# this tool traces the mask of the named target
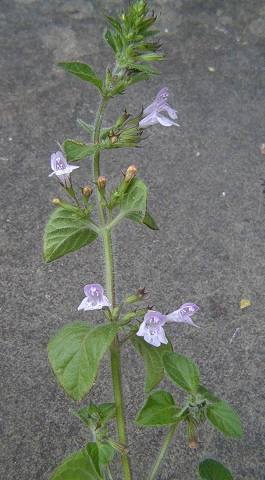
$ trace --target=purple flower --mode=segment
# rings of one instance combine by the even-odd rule
[[[168,343],[163,327],[166,321],[166,316],[157,311],[149,310],[145,315],[142,323],[137,333],[137,336],[142,336],[146,342],[156,347],[159,347],[161,343],[166,344]]]
[[[61,151],[57,151],[57,152],[52,154],[51,157],[51,167],[53,171],[49,176],[52,177],[50,176],[56,175],[61,184],[65,186],[70,186],[70,175],[72,171],[78,168],[79,168],[79,166],[75,166],[69,165],[64,157],[63,153]]]
[[[147,312],[141,325],[136,335],[144,337],[144,340],[148,343],[156,347],[159,347],[161,343],[167,344],[168,341],[165,335],[164,328],[164,324],[172,322],[179,323],[181,322],[198,327],[194,323],[190,317],[198,311],[199,307],[195,304],[189,303],[185,303],[177,310],[167,315],[163,315],[162,313],[155,311],[151,310]]]
[[[91,310],[102,309],[103,306],[111,307],[111,305],[108,299],[104,294],[104,292],[103,287],[99,284],[89,284],[84,287],[85,298],[82,301],[78,308],[78,310],[86,310],[84,311]]]
[[[174,125],[179,126],[178,124],[170,119],[177,119],[177,112],[172,108],[168,105],[167,100],[169,93],[168,89],[169,88],[165,87],[160,90],[155,99],[149,106],[145,108],[143,112],[144,117],[139,123],[139,127],[144,128],[159,123],[164,126],[170,126]],[[167,112],[170,118],[161,114],[161,112]]]
[[[195,304],[191,303],[185,303],[177,310],[171,313],[166,316],[167,320],[165,321],[169,322],[184,323],[200,328],[192,321],[191,316],[198,311],[199,307]]]

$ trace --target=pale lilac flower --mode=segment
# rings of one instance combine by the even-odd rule
[[[177,112],[172,108],[168,105],[167,100],[169,93],[168,89],[169,88],[165,87],[160,90],[155,99],[149,106],[145,108],[143,112],[144,117],[139,123],[139,127],[144,128],[159,123],[164,126],[171,126],[173,125],[180,126],[175,122],[173,120],[177,119]],[[161,114],[161,112],[167,112],[170,118]]]
[[[99,284],[89,284],[84,287],[85,298],[82,301],[78,308],[78,310],[92,310],[103,309],[101,308],[105,306],[107,307],[111,307],[111,305],[108,299],[104,294],[104,292],[103,287]]]
[[[199,307],[195,304],[191,303],[185,303],[177,310],[171,313],[166,316],[166,321],[169,322],[184,323],[200,328],[192,321],[191,316],[198,311]]]
[[[53,171],[49,176],[50,177],[54,175],[56,175],[61,184],[65,186],[70,186],[70,175],[72,171],[80,167],[78,166],[69,165],[64,157],[63,153],[61,151],[57,151],[57,152],[52,154],[51,157],[51,167]]]
[[[156,347],[159,347],[161,343],[166,344],[168,343],[163,327],[166,321],[166,316],[157,311],[149,310],[145,315],[142,323],[136,335],[144,337],[144,340],[148,343]]]
[[[189,303],[185,303],[177,310],[167,315],[163,315],[162,313],[155,311],[149,310],[144,317],[144,319],[136,335],[144,337],[144,340],[148,343],[156,347],[159,347],[161,343],[167,344],[168,341],[165,335],[164,328],[165,324],[170,322],[181,323],[185,323],[197,327],[190,317],[198,311],[199,307],[195,304]]]

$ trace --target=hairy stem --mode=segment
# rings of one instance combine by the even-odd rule
[[[120,353],[120,347],[118,337],[117,335],[111,346],[111,362],[113,389],[116,408],[116,417],[119,440],[121,444],[127,445],[126,431],[125,422],[122,391]],[[104,207],[102,204],[100,192],[97,191],[98,208],[100,224],[102,231],[105,262],[105,271],[106,289],[107,295],[113,307],[115,306],[115,283],[113,259],[111,231],[106,229],[106,225],[104,213]],[[100,105],[96,118],[94,136],[94,143],[97,144],[99,142],[100,132],[103,116],[107,103],[107,99],[103,98]],[[128,455],[125,453],[122,457],[122,461],[125,480],[132,480],[131,468],[130,467]],[[97,179],[100,175],[100,153],[96,152],[94,156],[94,182],[96,183]]]
[[[174,436],[178,423],[171,426],[165,438],[158,456],[152,468],[150,475],[149,474],[148,480],[155,480],[159,469],[166,453],[167,449],[171,442]]]

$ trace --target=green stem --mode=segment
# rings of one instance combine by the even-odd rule
[[[111,362],[113,389],[116,408],[116,419],[119,438],[119,442],[124,445],[127,445],[125,422],[122,391],[121,374],[120,349],[118,338],[118,336],[116,336],[111,346]],[[97,191],[98,207],[100,225],[102,229],[103,243],[105,259],[105,268],[106,290],[107,295],[112,305],[112,309],[115,305],[115,283],[113,259],[111,231],[106,228],[104,212],[104,208],[101,201],[101,196],[99,191]],[[96,117],[94,139],[95,144],[99,143],[100,132],[103,116],[107,103],[107,99],[103,97]],[[123,466],[124,476],[124,480],[132,480],[131,468],[130,467],[128,455],[124,454],[121,458]],[[96,183],[97,179],[100,175],[100,154],[98,150],[94,156],[94,182]]]
[[[165,438],[158,456],[154,464],[151,472],[148,478],[148,480],[155,480],[159,469],[162,462],[166,453],[167,449],[173,438],[177,427],[178,423],[171,426]]]

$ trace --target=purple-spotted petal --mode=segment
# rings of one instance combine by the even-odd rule
[[[191,316],[198,311],[199,307],[195,304],[191,303],[185,303],[177,310],[167,315],[167,322],[185,323],[196,327],[199,328],[196,324],[192,321]]]
[[[185,313],[189,315],[193,315],[195,313],[199,310],[199,306],[195,304],[191,303],[186,303],[182,305],[179,310],[180,310]]]

